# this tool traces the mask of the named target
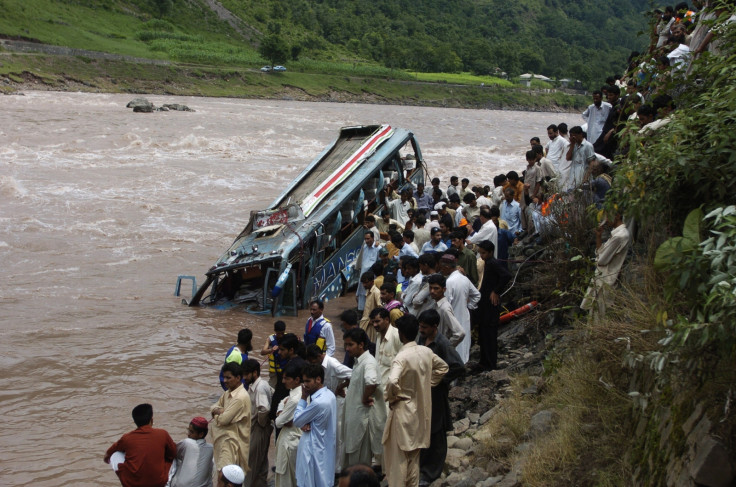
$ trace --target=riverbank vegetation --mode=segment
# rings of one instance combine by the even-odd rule
[[[659,77],[652,93],[675,93],[677,109],[667,122],[653,131],[641,131],[633,121],[620,135],[623,149],[617,157],[614,182],[603,210],[592,209],[587,235],[579,235],[581,229],[565,225],[568,238],[590,242],[582,247],[570,244],[567,255],[558,255],[550,272],[559,288],[555,298],[547,298],[533,325],[547,335],[544,385],[541,394],[524,392],[530,381],[523,373],[512,379],[513,394],[501,403],[487,425],[483,455],[488,461],[502,462],[509,472],[517,471],[521,486],[599,485],[732,485],[736,470],[733,460],[736,447],[736,218],[736,143],[732,137],[736,111],[736,27],[721,29],[721,52],[705,54],[695,61],[688,76]],[[592,271],[591,229],[600,218],[620,212],[625,215],[635,237],[606,316],[592,319],[577,308]],[[530,425],[539,411],[552,412],[551,430],[535,438],[529,438]],[[580,262],[591,262],[588,273],[580,273]],[[537,292],[549,297],[547,288]]]

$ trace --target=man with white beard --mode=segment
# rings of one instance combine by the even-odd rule
[[[467,363],[469,359],[471,342],[471,326],[470,309],[476,309],[480,299],[480,293],[470,280],[456,268],[457,256],[457,250],[451,249],[441,257],[439,267],[440,271],[446,278],[446,289],[445,296],[451,304],[454,316],[460,324],[465,332],[463,340],[455,347],[463,362]]]

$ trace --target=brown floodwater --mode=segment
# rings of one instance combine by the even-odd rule
[[[245,225],[251,209],[264,208],[346,125],[389,123],[415,132],[432,175],[441,177],[445,188],[452,173],[470,179],[472,184],[492,184],[493,174],[523,169],[530,136],[544,137],[549,123],[580,124],[578,115],[415,107],[182,97],[148,96],[154,104],[184,103],[197,112],[134,113],[125,107],[131,95],[29,92],[22,96],[0,96],[0,261],[5,275],[0,286],[0,416],[3,424],[0,439],[0,485],[77,486],[120,485],[111,470],[101,461],[105,451],[121,434],[134,428],[129,411],[141,401],[154,404],[154,425],[167,429],[176,442],[185,436],[187,423],[193,416],[204,415],[221,392],[217,377],[225,349],[233,344],[241,326],[254,330],[254,347],[260,348],[271,331],[273,319],[236,310],[223,311],[185,307],[173,294],[177,274],[195,275],[199,280]],[[328,304],[325,315],[332,316],[355,301],[350,296]],[[302,310],[298,318],[288,319],[288,330],[301,334],[308,313]]]

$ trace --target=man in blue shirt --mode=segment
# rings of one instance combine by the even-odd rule
[[[250,329],[244,328],[239,331],[236,345],[234,345],[227,351],[224,363],[235,362],[239,365],[241,365],[249,359],[248,353],[253,349],[251,343],[253,335]],[[222,370],[220,371],[219,380],[223,390],[228,390],[228,389],[225,383]],[[243,381],[244,388],[246,386],[245,380]]]
[[[432,205],[433,201],[432,197],[428,194],[424,192],[425,184],[421,182],[417,184],[417,188],[413,195],[416,201],[417,209],[422,210],[429,210]]]
[[[297,487],[332,487],[334,483],[335,466],[336,419],[337,415],[335,395],[324,385],[324,368],[319,364],[306,364],[302,370],[302,397],[298,404],[294,415],[293,424],[304,431],[300,439],[297,451],[296,471]],[[307,405],[307,399],[311,395],[311,402]]]
[[[431,239],[422,246],[421,252],[422,254],[429,253],[439,253],[443,252],[447,249],[447,245],[444,243],[442,241],[443,234],[439,227],[433,227],[431,230]]]
[[[521,217],[521,209],[519,203],[514,199],[515,195],[515,188],[509,187],[504,190],[505,199],[501,204],[500,213],[501,211],[501,219],[505,220],[508,224],[510,231],[514,233],[522,232]]]

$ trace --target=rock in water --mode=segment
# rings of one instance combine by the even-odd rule
[[[169,110],[180,111],[187,111],[191,112],[195,111],[191,109],[188,106],[180,104],[164,104],[163,107],[169,109]]]
[[[153,111],[153,105],[150,101],[145,98],[135,98],[129,102],[126,106],[128,108],[132,108],[136,111],[141,112],[146,112],[148,113]],[[136,110],[137,107],[142,107],[149,108],[146,110]]]

